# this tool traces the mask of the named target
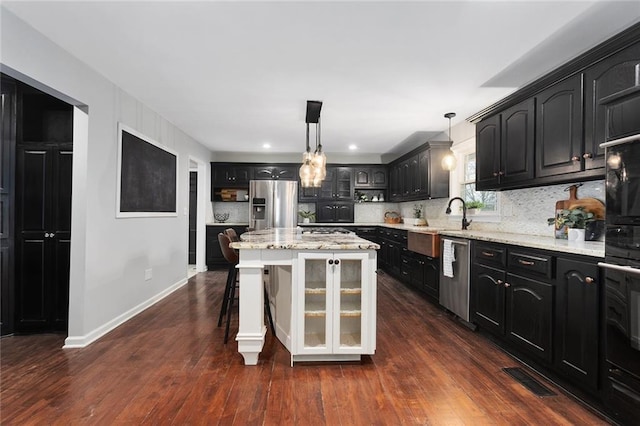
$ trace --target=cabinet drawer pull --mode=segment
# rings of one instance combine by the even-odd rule
[[[482,253],[484,256],[491,257],[495,257],[495,253],[488,252],[486,251],[482,251]]]
[[[595,280],[591,277],[587,276],[586,278],[585,276],[585,283],[588,284],[592,284],[594,281]]]
[[[535,265],[535,262],[522,260],[523,259],[518,259],[518,261],[520,264],[530,266]]]

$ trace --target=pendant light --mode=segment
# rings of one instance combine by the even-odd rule
[[[444,170],[450,171],[454,170],[457,164],[457,161],[452,151],[450,151],[442,158],[441,165]],[[455,117],[457,113],[451,112],[444,114],[444,117],[449,119],[449,141],[452,141],[451,136],[451,118]]]
[[[322,101],[307,101],[306,122],[307,126],[306,141],[306,150],[303,154],[303,161],[299,172],[301,185],[303,187],[320,187],[322,182],[326,176],[326,156],[322,150],[320,120],[320,113],[322,105]],[[311,153],[309,143],[309,123],[316,123],[316,148],[314,153]]]
[[[306,150],[302,156],[302,165],[299,171],[299,175],[302,187],[311,187],[312,185],[314,173],[313,172],[313,168],[311,164],[312,155],[310,150],[309,139],[309,122],[306,125]]]

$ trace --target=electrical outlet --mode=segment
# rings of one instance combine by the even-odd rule
[[[145,269],[145,281],[151,280],[152,278],[152,268],[148,268],[150,269]]]

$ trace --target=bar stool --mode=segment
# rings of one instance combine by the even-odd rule
[[[224,257],[229,264],[227,279],[220,313],[218,322],[218,326],[221,325],[223,316],[226,314],[226,322],[224,340],[225,345],[228,341],[229,329],[230,326],[231,312],[235,298],[235,292],[238,287],[237,280],[237,266],[239,259],[238,252],[230,247],[231,239],[223,233],[219,233],[218,236],[219,243]],[[272,333],[275,335],[275,330],[266,289],[263,286],[265,308]]]

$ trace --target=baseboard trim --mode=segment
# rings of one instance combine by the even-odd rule
[[[62,349],[84,348],[114,329],[137,315],[183,286],[189,281],[186,277],[182,279],[161,292],[155,295],[103,325],[95,329],[86,335],[82,336],[69,336],[65,339],[65,343]]]

